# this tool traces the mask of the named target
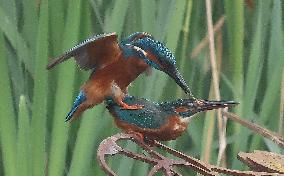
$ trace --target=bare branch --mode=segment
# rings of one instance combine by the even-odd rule
[[[191,53],[190,57],[193,59],[197,57],[202,50],[208,45],[209,40],[208,33],[199,43],[193,50]],[[218,20],[214,26],[213,30],[214,32],[214,34],[219,32],[222,28],[225,20],[225,16],[223,16],[225,15],[221,16],[219,20]]]
[[[284,148],[284,138],[278,134],[274,132],[272,132],[258,125],[245,120],[236,115],[232,113],[224,112],[223,110],[222,114],[224,115],[231,120],[232,120],[239,123],[244,126],[261,135],[271,140],[278,145],[283,148]]]
[[[149,176],[153,175],[159,171],[161,171],[166,175],[170,176],[174,175],[177,176],[181,176],[181,174],[174,170],[173,166],[178,166],[188,168],[193,170],[203,175],[208,176],[215,176],[221,173],[229,175],[238,176],[257,176],[280,175],[277,173],[257,172],[249,171],[241,171],[228,169],[207,164],[199,160],[184,154],[180,152],[170,148],[159,142],[153,141],[154,147],[151,147],[139,139],[136,135],[132,134],[125,134],[121,133],[112,136],[102,141],[98,149],[97,157],[102,168],[108,175],[112,176],[116,176],[115,172],[108,166],[105,160],[105,156],[112,156],[117,154],[121,154],[134,159],[142,161],[149,164],[153,165],[153,168],[149,171]],[[138,153],[135,153],[121,147],[116,143],[120,140],[130,140],[134,142],[145,151],[151,156],[145,156]],[[171,159],[166,157],[154,150],[154,148],[156,147],[163,150],[179,158],[180,159]]]

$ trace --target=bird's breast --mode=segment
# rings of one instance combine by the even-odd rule
[[[131,124],[118,118],[115,118],[115,122],[117,126],[125,131],[130,132],[132,131],[137,132],[142,134],[150,139],[153,139],[163,141],[167,141],[176,139],[178,137],[187,129],[188,123],[183,122],[181,121],[179,116],[170,116],[163,125],[157,128],[143,128],[138,126],[134,124]]]
[[[131,58],[124,59],[126,58],[121,58],[119,59],[115,62],[101,69],[96,70],[91,76],[90,81],[99,85],[110,85],[110,83],[114,81],[122,90],[124,89],[133,81],[143,72],[148,68],[148,66],[143,60],[135,58]]]

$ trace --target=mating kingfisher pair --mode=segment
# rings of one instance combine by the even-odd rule
[[[186,128],[189,120],[192,115],[201,111],[225,107],[235,104],[235,102],[226,102],[206,101],[195,99],[188,86],[177,68],[175,57],[168,48],[149,34],[144,32],[136,32],[119,42],[115,33],[101,34],[88,39],[72,48],[62,55],[52,61],[46,68],[51,69],[56,65],[67,60],[73,56],[80,68],[86,70],[92,70],[89,80],[83,85],[69,113],[67,114],[66,121],[73,120],[80,116],[85,110],[105,101],[110,112],[114,116],[117,126],[128,132],[135,132],[150,139],[169,140],[174,139],[182,133]],[[189,95],[189,99],[179,100],[168,103],[157,104],[144,99],[137,98],[129,96],[127,89],[130,83],[134,81],[141,73],[146,72],[153,67],[167,74]]]

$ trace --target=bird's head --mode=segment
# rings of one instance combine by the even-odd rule
[[[137,32],[132,34],[125,39],[120,42],[120,46],[123,52],[125,59],[131,56],[135,56],[135,58],[142,59],[150,66],[165,73],[171,77],[184,91],[184,92],[188,94],[193,98],[194,96],[192,95],[189,87],[180,73],[177,68],[176,61],[175,57],[169,49],[162,43],[154,39],[150,34],[143,32]]]
[[[139,39],[147,37],[149,38],[153,38],[153,36],[146,32],[136,32],[130,35],[126,38],[121,41],[121,45],[130,44],[135,41]]]
[[[162,43],[158,41],[148,37],[145,37],[133,42],[132,45],[142,50],[143,51],[140,58],[144,59],[145,62],[152,67],[165,73],[175,80],[175,81],[184,91],[186,93],[193,97],[193,95],[192,95],[189,87],[177,68],[176,61],[176,60],[172,52]]]

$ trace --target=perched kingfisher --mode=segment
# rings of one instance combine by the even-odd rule
[[[129,105],[122,101],[126,95],[128,85],[138,77],[142,73],[152,67],[164,72],[174,79],[177,84],[193,99],[195,99],[192,94],[188,86],[176,67],[176,62],[175,58],[168,48],[160,42],[154,39],[150,34],[143,32],[136,32],[120,42],[118,42],[116,33],[100,34],[90,38],[72,48],[62,55],[52,61],[47,67],[47,69],[51,69],[56,65],[65,61],[72,57],[74,57],[80,68],[86,70],[92,70],[89,80],[82,86],[78,96],[74,102],[73,106],[67,116],[65,121],[73,120],[81,114],[85,110],[99,104],[108,98],[112,98],[122,109],[140,109],[144,106],[136,104]]]
[[[196,99],[180,99],[169,102],[155,103],[143,98],[139,98],[131,96],[125,96],[124,102],[130,105],[134,104],[138,104],[143,105],[143,109],[132,110],[122,109],[111,99],[106,101],[106,106],[109,111],[112,115],[117,126],[125,131],[125,132],[138,134],[141,139],[154,140],[164,141],[173,140],[180,136],[186,129],[190,121],[194,115],[200,112],[215,109],[228,107],[233,106],[239,103],[232,101],[212,101]]]

